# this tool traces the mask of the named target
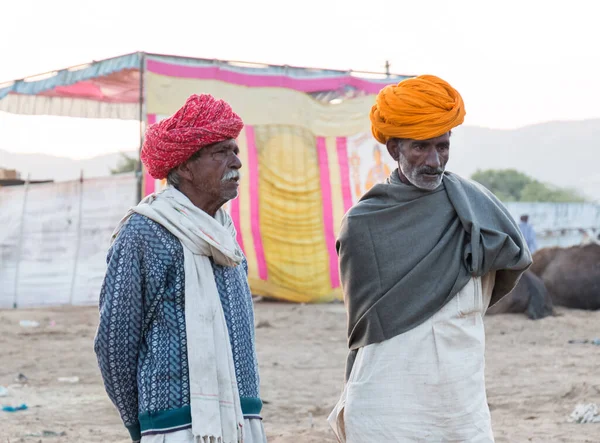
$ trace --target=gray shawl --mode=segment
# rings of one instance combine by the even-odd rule
[[[479,277],[496,270],[496,280],[490,305],[495,304],[515,287],[521,275],[532,263],[531,255],[517,225],[508,211],[492,193],[482,186],[446,171],[441,185],[432,192],[403,184],[396,169],[386,183],[374,186],[345,216],[337,243],[343,292],[348,315],[348,338],[350,350],[346,371],[348,378],[358,348],[392,338],[421,324],[437,312],[463,288],[472,276]]]

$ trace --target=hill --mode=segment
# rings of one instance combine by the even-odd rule
[[[80,172],[82,169],[85,177],[100,177],[110,175],[110,169],[115,167],[121,157],[119,153],[112,153],[81,160],[43,154],[18,154],[0,150],[0,167],[11,169],[15,169],[21,172],[22,178],[26,177],[27,173],[31,174],[31,179],[53,179],[56,181],[62,181],[75,179],[79,178]],[[137,151],[125,152],[130,156],[137,156]]]
[[[458,128],[453,132],[451,154],[448,169],[465,176],[469,176],[478,169],[499,169],[514,168],[538,179],[558,186],[574,188],[595,200],[600,200],[600,172],[597,167],[600,162],[600,118],[595,120],[550,122],[511,130],[499,130],[467,126]]]

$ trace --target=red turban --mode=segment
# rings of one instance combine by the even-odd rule
[[[243,127],[243,123],[241,119],[225,101],[216,99],[208,94],[190,96],[183,107],[172,116],[148,127],[145,134],[145,139],[141,154],[141,159],[150,175],[156,179],[165,179],[170,170],[184,163],[195,153],[202,148],[225,140],[237,138]]]

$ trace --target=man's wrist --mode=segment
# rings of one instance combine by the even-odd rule
[[[126,427],[130,434],[131,438],[134,443],[139,443],[141,440],[141,428],[139,422],[135,422],[137,423],[131,425],[127,425]]]

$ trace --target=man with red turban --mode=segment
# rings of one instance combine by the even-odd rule
[[[494,441],[484,381],[485,336],[483,318],[488,306],[496,303],[515,287],[521,275],[532,263],[530,252],[514,219],[498,199],[483,186],[446,171],[450,150],[450,131],[464,121],[465,109],[461,95],[443,79],[426,74],[381,89],[371,112],[372,133],[378,142],[383,143],[398,166],[385,183],[374,185],[345,216],[337,243],[342,287],[348,316],[348,339],[350,350],[347,362],[345,389],[329,420],[340,442],[349,443],[379,442],[451,442],[489,443]]]
[[[192,95],[175,115],[151,126],[147,130],[141,158],[149,173],[156,179],[167,178],[168,186],[162,192],[148,196],[128,212],[114,232],[108,256],[108,267],[100,296],[100,322],[95,341],[95,349],[107,393],[115,405],[133,440],[145,443],[180,442],[267,443],[260,415],[262,407],[259,391],[259,376],[255,345],[253,303],[247,277],[247,262],[236,240],[236,232],[231,218],[223,209],[224,204],[237,196],[241,165],[236,139],[243,127],[243,122],[227,103],[207,95]]]

